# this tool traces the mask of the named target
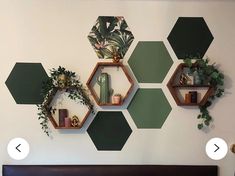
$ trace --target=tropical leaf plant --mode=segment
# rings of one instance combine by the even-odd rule
[[[118,21],[118,18],[114,17],[105,16],[101,16],[99,17],[98,18],[98,29],[103,38],[105,38],[109,36],[110,34],[114,29],[117,25]]]
[[[116,47],[117,48],[119,48],[117,50],[121,57],[123,58],[128,49],[132,42],[134,38],[133,35],[129,35],[125,33],[127,32],[123,32],[116,30],[117,31],[113,32],[111,36],[107,38],[109,45]]]
[[[110,59],[112,59],[113,55],[117,54],[122,58],[123,58],[134,38],[132,33],[129,30],[126,22],[123,17],[105,16],[99,16],[97,20],[95,25],[93,26],[91,31],[88,36],[88,38],[94,49],[96,53],[99,58]]]
[[[126,28],[127,30],[128,26],[125,20],[122,20],[120,26],[120,31],[127,31]]]

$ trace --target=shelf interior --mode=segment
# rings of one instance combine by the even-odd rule
[[[101,106],[120,106],[120,104],[112,104],[112,96],[115,94],[121,94],[122,98],[124,98],[132,85],[131,84],[125,74],[121,67],[110,65],[112,66],[99,66],[91,81],[89,86],[92,88],[94,93],[95,93],[95,98],[96,96],[99,102],[100,94],[100,86],[97,82],[98,77],[102,74],[100,73],[108,73],[109,77],[109,84],[110,90],[112,90],[113,91],[110,97],[110,99],[108,103],[104,104],[98,104]]]
[[[200,103],[207,92],[209,88],[210,87],[179,87],[175,89],[177,95],[182,105],[188,106],[192,106],[200,104]],[[190,91],[197,91],[197,103],[185,103],[185,94],[189,92]]]
[[[57,91],[57,92],[54,97],[49,106],[56,110],[54,114],[51,114],[55,121],[58,127],[55,128],[60,129],[67,129],[74,128],[72,129],[77,129],[80,127],[63,127],[59,126],[59,112],[58,114],[59,109],[67,109],[68,111],[68,117],[72,118],[75,114],[79,119],[79,122],[82,122],[86,116],[89,110],[87,106],[82,104],[79,102],[72,100],[68,97],[69,93],[68,93],[63,90],[61,91]]]

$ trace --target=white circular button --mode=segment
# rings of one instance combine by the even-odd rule
[[[8,143],[7,150],[10,157],[16,160],[21,160],[27,157],[27,156],[29,152],[29,145],[27,141],[25,139],[21,138],[15,138],[13,139]]]
[[[219,138],[213,138],[209,140],[206,145],[206,152],[209,158],[213,159],[214,160],[219,160],[225,157],[228,151],[228,147],[226,143],[223,139]]]

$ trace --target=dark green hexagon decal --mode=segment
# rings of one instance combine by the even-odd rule
[[[163,42],[159,41],[141,41],[140,43],[139,41],[130,58],[128,62],[133,72],[139,83],[161,83],[164,79],[169,70],[173,63],[173,62]]]
[[[102,111],[98,112],[93,121],[89,127],[87,131],[90,137],[98,150],[121,150],[126,142],[132,131],[122,112],[118,111]]]
[[[135,123],[137,127],[138,128],[161,128],[168,116],[172,108],[171,107],[162,90],[160,89],[138,89],[134,97],[129,105],[128,110]]]
[[[167,38],[176,55],[179,59],[184,59],[190,57],[202,58],[213,40],[214,37],[212,35],[205,21],[202,17],[179,17],[177,21],[172,30]]]
[[[134,39],[134,37],[127,24],[123,16],[99,16],[91,30],[88,36],[88,38],[91,44],[97,55],[100,59],[123,59],[124,56],[129,48],[131,44]]]
[[[42,82],[48,79],[47,73],[45,71],[41,63],[16,63],[5,83],[16,102],[18,104],[41,104],[43,101],[43,97],[41,94]]]

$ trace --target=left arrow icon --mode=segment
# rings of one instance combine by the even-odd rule
[[[20,153],[22,151],[18,149],[20,148],[19,147],[22,145],[20,143],[18,146],[17,144],[16,151],[17,149]]]
[[[9,156],[13,159],[17,160],[21,160],[25,158],[26,158],[29,153],[30,149],[29,144],[25,139],[21,138],[13,138],[13,140],[12,138],[8,144],[7,149]]]

